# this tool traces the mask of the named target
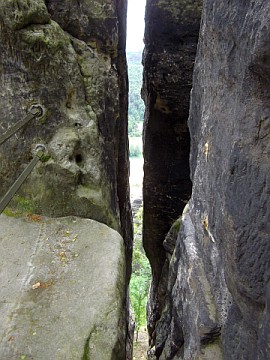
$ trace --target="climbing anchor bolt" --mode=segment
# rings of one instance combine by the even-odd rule
[[[41,144],[37,144],[34,150],[35,155],[40,159],[42,159],[43,155],[46,153],[46,149],[45,145]]]
[[[33,116],[34,114],[34,116],[39,118],[43,116],[45,112],[45,108],[40,104],[34,104],[30,107],[29,111]]]

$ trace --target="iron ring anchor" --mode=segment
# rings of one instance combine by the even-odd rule
[[[38,157],[40,160],[46,152],[46,148],[44,144],[37,144],[34,150],[34,155]]]
[[[40,118],[44,116],[45,112],[45,107],[38,103],[39,104],[35,104],[31,105],[30,109],[28,110],[30,114],[31,113],[34,117]]]

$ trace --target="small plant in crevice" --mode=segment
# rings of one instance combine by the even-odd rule
[[[4,215],[11,217],[20,217],[26,215],[33,214],[36,212],[36,208],[34,204],[31,199],[21,196],[17,195],[16,194],[10,203],[5,209],[3,212]]]
[[[130,294],[131,304],[134,312],[135,318],[135,329],[136,335],[135,339],[138,340],[138,335],[140,328],[146,326],[146,307],[148,294],[151,278],[151,270],[150,265],[142,247],[142,206],[136,214],[134,218],[134,241],[133,256],[132,275],[130,283]]]

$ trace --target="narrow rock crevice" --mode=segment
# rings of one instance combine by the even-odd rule
[[[189,100],[191,88],[193,68],[196,52],[200,23],[202,1],[181,1],[177,4],[171,0],[167,5],[160,1],[147,1],[146,12],[145,48],[143,60],[144,70],[143,96],[146,108],[144,128],[144,172],[143,195],[144,200],[143,241],[144,247],[152,267],[153,277],[148,313],[149,321],[148,325],[151,336],[162,313],[167,279],[163,274],[167,273],[166,252],[163,245],[166,235],[173,224],[180,216],[191,195],[191,187],[189,163],[190,143],[189,133],[187,124],[189,112]]]

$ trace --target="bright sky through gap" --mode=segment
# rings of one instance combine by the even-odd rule
[[[143,41],[145,24],[144,23],[145,8],[146,0],[128,0],[127,24],[127,51],[132,52],[142,52],[144,45]]]

